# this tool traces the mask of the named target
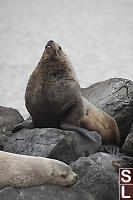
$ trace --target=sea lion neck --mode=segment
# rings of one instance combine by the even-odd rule
[[[38,65],[40,69],[41,67],[42,71],[46,72],[48,74],[63,73],[68,72],[68,69],[70,72],[71,68],[70,70],[69,67],[70,62],[68,65],[68,60],[66,59],[61,59],[57,57],[52,57],[46,58],[42,56],[42,57]]]

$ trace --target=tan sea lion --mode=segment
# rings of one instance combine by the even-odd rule
[[[60,46],[54,41],[51,40],[46,43],[45,49],[41,58],[37,66],[30,77],[27,86],[25,96],[26,107],[30,114],[33,122],[29,123],[25,121],[21,124],[17,125],[13,130],[14,133],[22,128],[34,128],[36,127],[41,128],[46,127],[61,128],[67,130],[74,130],[79,132],[87,137],[92,140],[95,140],[92,133],[88,131],[90,130],[97,131],[102,137],[104,144],[119,144],[120,137],[118,128],[116,123],[114,119],[110,116],[97,108],[89,102],[81,95],[79,82],[77,80],[76,75],[70,62],[66,55],[62,50]]]
[[[7,187],[18,187],[16,188],[25,187],[29,187],[35,185],[40,185],[46,183],[48,183],[62,186],[66,186],[74,184],[77,182],[78,178],[77,174],[74,173],[68,165],[60,161],[52,159],[50,159],[42,157],[37,157],[31,156],[19,155],[11,153],[0,151],[0,189]]]

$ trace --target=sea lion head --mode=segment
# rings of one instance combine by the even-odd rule
[[[133,166],[133,158],[128,156],[122,156],[121,160],[118,160],[112,161],[112,164],[118,173],[119,169],[120,168],[132,168]]]
[[[54,160],[54,162],[51,166],[50,164],[51,168],[51,172],[50,170],[49,178],[48,182],[54,184],[62,186],[67,186],[75,184],[78,180],[78,175],[72,171],[72,169],[66,164],[60,161],[56,160]]]
[[[62,49],[57,43],[52,40],[49,40],[46,45],[45,48],[43,55],[44,58],[48,58],[57,60],[59,59],[63,59],[67,56],[66,55],[62,50]]]

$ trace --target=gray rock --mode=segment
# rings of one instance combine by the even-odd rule
[[[83,136],[76,132],[69,131],[65,131],[52,128],[44,129],[39,129],[35,128],[37,129],[26,130],[28,129],[23,129],[12,136],[5,145],[4,147],[4,151],[20,154],[30,155],[35,156],[42,156],[60,160],[68,164],[72,161],[77,159],[82,156],[87,156],[98,151],[101,147],[101,139],[100,135],[95,132],[93,133],[97,142],[97,143],[90,141]]]
[[[23,122],[21,121],[23,121],[23,117],[20,114],[16,109],[4,107],[0,106],[0,134],[4,134],[8,136],[13,134],[11,132],[13,128],[16,124]]]
[[[23,121],[23,117],[20,114],[16,109],[4,107],[0,106],[0,150],[2,150],[5,143],[7,139],[7,137],[11,136],[12,134],[11,132],[14,126],[15,125]]]
[[[126,155],[133,157],[133,133],[129,133],[122,148],[122,153],[124,153]]]
[[[0,150],[3,150],[4,146],[7,141],[7,138],[4,134],[0,134]]]
[[[82,95],[98,107],[116,119],[120,131],[121,137],[121,145],[123,144],[129,131],[130,130],[133,119],[133,85],[132,81],[126,79],[118,78],[113,78],[108,80],[94,84],[87,88],[81,89]]]
[[[118,177],[118,173],[117,173],[112,165],[112,160],[119,160],[119,157],[115,155],[111,155],[104,153],[97,153],[88,157],[84,157],[80,158],[76,161],[71,163],[71,167],[79,176],[79,181],[74,187],[84,190],[90,193],[95,199],[96,200],[118,200],[119,196],[119,191],[118,182],[119,178]]]
[[[34,187],[19,189],[11,188],[7,188],[0,191],[0,200],[80,200],[95,200],[89,193],[81,189],[79,191],[77,188],[69,187],[62,187],[51,185],[41,185],[43,186],[38,186]]]

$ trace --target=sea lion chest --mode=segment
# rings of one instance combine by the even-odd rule
[[[68,76],[62,77],[59,74],[59,78],[56,74],[56,78],[53,76],[40,76],[40,74],[36,75],[36,77],[34,77],[34,73],[30,78],[30,79],[27,86],[25,97],[26,106],[29,112],[32,117],[34,124],[38,127],[59,127],[60,120],[62,116],[62,109],[65,104],[72,99],[76,99],[74,100],[77,101],[76,98],[78,98],[79,94],[79,86],[76,82],[76,81],[72,79]]]

